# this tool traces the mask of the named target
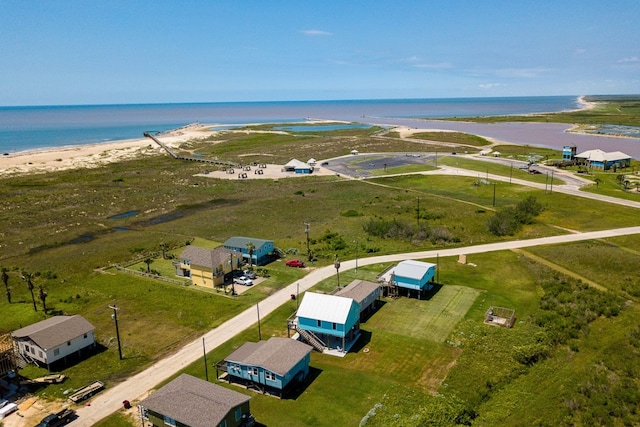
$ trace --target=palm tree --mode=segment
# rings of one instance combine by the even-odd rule
[[[153,259],[151,258],[146,258],[144,261],[144,262],[147,266],[147,273],[150,273],[150,265],[153,261]]]
[[[34,287],[33,282],[34,274],[29,272],[23,271],[21,275],[22,279],[27,283],[27,286],[31,294],[34,311],[38,312],[37,311],[37,305],[36,307],[34,292],[33,293]]]
[[[159,245],[162,252],[162,255],[163,259],[166,259],[166,253],[169,248],[169,246],[167,243],[163,242]]]
[[[10,291],[11,289],[8,284],[9,277],[8,272],[7,274],[8,270],[6,267],[1,267],[1,279],[5,286],[7,299],[9,304],[11,304],[11,293]]]
[[[46,299],[48,295],[48,293],[44,290],[42,286],[40,286],[39,289],[39,299],[42,301],[43,305],[43,310],[46,314],[47,309],[46,304]]]
[[[250,241],[246,244],[248,251],[250,264],[250,268],[253,268],[252,259],[254,251],[256,248],[254,243]]]

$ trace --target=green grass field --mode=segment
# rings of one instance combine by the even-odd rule
[[[63,392],[99,378],[111,386],[283,287],[301,278],[304,270],[287,268],[279,261],[266,267],[270,278],[234,299],[222,293],[121,273],[109,266],[120,264],[146,270],[145,258],[153,257],[150,267],[169,277],[174,267],[159,255],[162,243],[170,246],[170,254],[178,255],[187,242],[209,247],[239,234],[275,240],[277,246],[298,256],[306,253],[305,221],[311,224],[310,245],[318,260],[311,267],[330,265],[336,254],[342,259],[521,239],[636,225],[639,217],[637,210],[506,183],[494,185],[477,185],[477,178],[411,175],[356,181],[324,176],[274,180],[225,181],[196,176],[209,166],[152,157],[90,169],[0,179],[0,219],[9,226],[1,231],[0,266],[8,268],[12,304],[0,299],[0,329],[10,331],[54,314],[81,314],[95,325],[101,353],[66,370],[67,383],[38,390],[37,395],[49,399],[63,399]],[[640,313],[639,239],[630,237],[526,249],[549,264],[510,252],[470,255],[467,266],[446,258],[439,260],[441,289],[429,300],[389,299],[362,327],[364,340],[344,359],[312,354],[313,381],[296,400],[280,400],[252,393],[252,410],[260,423],[271,426],[358,425],[364,418],[367,426],[390,425],[637,425],[640,419],[630,408],[639,407]],[[183,150],[238,160],[289,160],[289,156],[329,158],[354,148],[363,151],[423,151],[423,143],[381,137],[375,129],[326,135],[226,134],[229,144],[188,143]],[[533,195],[546,209],[514,236],[496,237],[488,232],[487,220],[496,210],[511,206]],[[363,230],[367,221],[382,219],[446,230],[455,238],[446,241],[422,239],[418,236],[390,238],[371,236]],[[286,320],[296,308],[291,300],[262,322],[262,337],[286,335]],[[490,305],[516,309],[516,325],[508,330],[481,323]],[[34,313],[30,294],[20,277],[22,269],[36,274],[34,284],[48,291],[46,315],[35,293],[38,311]],[[259,339],[254,327],[208,354],[209,361],[221,360],[242,342]],[[340,272],[341,284],[357,278],[373,280],[386,264]],[[118,360],[114,326],[108,304],[117,304],[125,361]],[[588,288],[549,266],[557,265],[600,284],[607,292]],[[117,414],[100,424],[104,426],[135,425],[135,421]],[[317,285],[319,291],[328,292],[336,286],[335,276]],[[204,379],[204,367],[199,361],[185,370]],[[616,193],[607,175],[598,191]],[[498,150],[524,156],[528,147]],[[489,171],[506,176],[513,171],[503,166]],[[44,371],[29,367],[22,373],[36,377]],[[117,220],[109,217],[127,212],[135,213]],[[481,177],[487,166],[475,167]]]

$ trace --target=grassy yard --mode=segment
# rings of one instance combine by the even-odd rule
[[[477,160],[461,157],[448,156],[450,157],[444,157],[440,160],[440,164],[459,168],[477,171],[479,179],[485,178],[486,174],[492,174],[524,180],[542,184],[548,183],[550,185],[561,185],[565,183],[562,179],[557,176],[553,176],[544,174],[532,174],[525,170],[519,168],[520,163],[510,166],[494,162]]]
[[[268,265],[268,279],[237,297],[118,272],[109,266],[137,261],[131,268],[146,269],[145,258],[152,257],[151,268],[170,278],[174,267],[159,255],[161,245],[169,245],[169,254],[178,255],[188,242],[209,248],[237,234],[272,239],[293,258],[306,253],[305,222],[311,224],[310,245],[317,260],[311,267],[330,265],[336,253],[341,259],[563,234],[567,229],[582,231],[637,225],[637,210],[509,184],[477,185],[478,178],[410,175],[355,181],[323,176],[273,180],[226,181],[195,176],[210,167],[157,156],[90,169],[0,179],[0,219],[3,223],[0,264],[8,269],[12,302],[0,299],[0,330],[14,330],[54,314],[81,314],[96,326],[100,354],[65,370],[69,381],[37,391],[38,396],[60,399],[65,391],[99,378],[113,385],[304,275],[305,270],[286,268],[281,261]],[[252,410],[265,425],[357,425],[369,413],[367,425],[417,425],[410,420],[427,420],[427,414],[458,415],[460,423],[516,425],[601,424],[594,410],[625,401],[630,408],[640,405],[628,391],[638,387],[637,326],[640,322],[637,236],[530,249],[531,253],[596,282],[628,302],[616,317],[601,316],[578,329],[570,341],[552,345],[548,342],[555,332],[545,321],[556,318],[544,308],[553,286],[567,286],[573,279],[517,253],[506,252],[473,255],[465,266],[452,259],[439,260],[441,289],[429,300],[386,300],[378,312],[362,325],[363,341],[344,359],[312,354],[312,382],[296,400],[280,400],[253,394]],[[328,158],[351,151],[424,151],[423,143],[379,137],[377,129],[314,135],[224,133],[215,144],[194,141],[182,147],[186,151],[245,161],[288,161],[290,156]],[[487,219],[498,210],[515,204],[533,195],[546,209],[514,236],[497,237],[487,232]],[[450,240],[373,236],[363,230],[367,221],[383,219],[449,232]],[[297,301],[290,301],[262,322],[262,338],[286,335],[286,319],[295,309]],[[517,323],[510,331],[481,324],[489,305],[516,309]],[[218,361],[246,341],[259,339],[254,327],[209,353],[209,361]],[[372,279],[387,266],[379,265],[339,272],[342,285],[356,278]],[[119,362],[109,304],[117,304],[125,361]],[[37,311],[33,310],[31,296],[20,276],[23,269],[35,275]],[[556,300],[594,296],[576,283]],[[638,415],[614,414],[621,425],[639,424]],[[131,421],[119,414],[104,421],[103,426],[125,425]],[[195,362],[186,371],[204,379],[204,365]],[[37,296],[40,285],[48,292],[46,315]],[[335,276],[316,286],[326,293],[337,285]],[[531,148],[501,148],[501,153],[525,154]],[[504,166],[488,171],[506,176],[517,171]],[[609,176],[603,176],[602,191],[614,191]],[[608,400],[599,390],[614,389],[616,400]],[[535,353],[543,346],[543,358],[527,365]],[[44,372],[29,367],[24,373],[34,377]],[[475,166],[481,178],[488,165]],[[445,161],[461,162],[466,160],[453,156]]]

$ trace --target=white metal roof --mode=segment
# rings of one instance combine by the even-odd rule
[[[328,322],[345,324],[348,317],[349,313],[354,299],[333,295],[322,294],[310,292],[306,292],[297,312],[297,316],[307,318],[316,319]]]
[[[601,162],[608,161],[612,161],[630,159],[631,156],[619,151],[611,152],[605,152],[599,149],[592,150],[588,150],[577,155],[574,157],[587,159],[591,161],[597,161]]]
[[[294,158],[284,165],[285,167],[289,167],[297,169],[308,169],[309,165],[299,160]]]
[[[412,260],[406,260],[399,263],[394,269],[394,275],[404,277],[415,279],[422,279],[426,272],[431,268],[436,266],[435,264],[424,262]]]

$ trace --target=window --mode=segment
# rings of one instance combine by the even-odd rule
[[[322,327],[322,322],[321,320],[317,320],[317,327]]]
[[[332,329],[335,330],[337,329],[337,325],[334,321],[334,323],[332,323]]]
[[[87,337],[87,333],[84,334],[84,339],[88,338]]]
[[[226,420],[227,419],[223,420],[222,421],[219,425],[219,427],[227,427],[227,423]]]
[[[43,355],[42,351],[39,351],[38,354],[41,359],[43,356]]]
[[[70,346],[71,344],[70,340],[69,342],[68,340],[67,345]]]
[[[173,419],[167,416],[163,416],[165,425],[168,425],[172,427],[176,427],[176,421]]]
[[[54,356],[58,356],[60,353],[60,352],[59,348],[54,349],[54,353],[53,351]]]
[[[250,368],[250,371],[251,375],[256,376],[258,375],[258,368],[256,367],[252,367],[254,368]]]
[[[275,381],[276,379],[276,375],[273,373],[269,371],[265,371],[265,379],[271,381]]]
[[[243,408],[239,407],[235,409],[235,421],[239,421],[242,417],[242,409]]]

